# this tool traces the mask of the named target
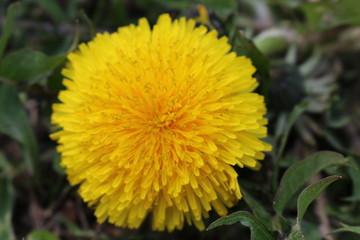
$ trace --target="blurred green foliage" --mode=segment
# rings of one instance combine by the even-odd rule
[[[328,233],[328,239],[359,239],[360,213],[360,126],[359,122],[360,110],[360,61],[360,11],[357,0],[310,1],[276,0],[195,0],[108,0],[104,1],[86,0],[25,0],[14,3],[9,0],[2,0],[0,4],[0,233],[0,239],[142,239],[239,239],[309,239],[318,239]],[[274,147],[273,152],[268,154],[261,171],[255,173],[243,169],[239,172],[244,198],[229,216],[219,219],[214,214],[207,222],[211,231],[199,232],[190,226],[173,234],[152,232],[147,221],[139,230],[120,229],[109,224],[97,224],[90,208],[84,205],[76,194],[76,189],[69,186],[55,150],[55,144],[47,137],[52,130],[50,123],[51,106],[62,86],[61,68],[66,64],[66,55],[75,49],[79,42],[87,42],[98,32],[113,32],[120,26],[136,22],[139,17],[147,17],[152,24],[162,12],[168,12],[175,18],[181,16],[196,17],[198,4],[204,4],[209,11],[211,23],[222,35],[226,35],[237,54],[250,57],[257,69],[256,77],[260,84],[258,91],[265,96],[268,108],[269,134],[268,140]]]

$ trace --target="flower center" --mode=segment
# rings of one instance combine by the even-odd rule
[[[164,114],[163,114],[160,119],[156,122],[155,121],[155,126],[161,128],[170,126],[171,124],[175,122],[176,118],[175,120],[175,113],[173,112],[168,112]]]

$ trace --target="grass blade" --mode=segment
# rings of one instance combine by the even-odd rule
[[[6,171],[6,166],[9,166],[4,156],[0,152],[0,160],[1,164],[0,173],[2,173],[0,176],[0,232],[0,239],[15,240],[15,237],[13,232],[11,219],[12,217],[12,210],[14,198],[14,189],[10,177],[3,173],[3,171]]]
[[[3,27],[3,31],[1,36],[0,39],[0,59],[1,59],[6,46],[9,39],[11,33],[14,20],[14,17],[15,9],[19,4],[19,2],[17,2],[10,5],[7,12],[8,13],[7,16],[5,26]]]

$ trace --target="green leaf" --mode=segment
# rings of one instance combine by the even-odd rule
[[[359,25],[360,23],[360,8],[358,7],[359,1],[357,0],[338,0],[333,3],[332,8],[335,12],[335,16],[336,20],[334,21],[334,25],[336,26],[344,24],[350,24]]]
[[[84,10],[82,9],[80,12],[80,16],[83,20],[87,26],[88,30],[90,33],[91,38],[94,38],[96,34],[96,30],[94,25]],[[78,24],[77,25],[77,29],[79,29]],[[78,30],[77,30],[77,33],[80,31]],[[80,35],[78,34],[76,34],[76,35]]]
[[[356,25],[360,24],[360,8],[356,7],[358,3],[358,0],[342,0],[328,1],[322,0],[324,1],[310,2],[304,3],[300,5],[300,9],[304,12],[305,17],[308,24],[312,30],[327,30],[341,25],[348,24],[352,24]]]
[[[352,180],[352,196],[351,196],[345,199],[347,200],[352,201],[359,201],[360,199],[360,172],[359,165],[354,157],[349,157],[349,164],[354,167],[348,168],[349,174]]]
[[[11,164],[9,163],[1,151],[0,153],[0,168],[1,172],[3,172],[8,170],[12,168]]]
[[[19,4],[17,1],[16,3],[12,3],[9,7],[7,12],[8,12],[5,25],[3,28],[2,34],[0,38],[0,59],[1,59],[6,46],[10,36],[10,34],[12,30],[12,26],[14,21],[14,17],[15,9]]]
[[[5,175],[0,175],[0,230],[0,239],[15,240],[15,237],[13,232],[11,220],[14,197],[14,189],[11,180]],[[7,163],[7,162],[5,158],[1,153],[0,156],[0,161],[3,163]],[[5,169],[0,169],[1,171]]]
[[[301,230],[299,225],[297,224],[295,224],[292,228],[292,229],[288,238],[285,239],[289,240],[305,240],[305,238]]]
[[[243,198],[248,206],[249,206],[256,217],[270,230],[272,229],[272,219],[270,215],[263,206],[260,202],[253,197],[246,191],[242,187],[242,192]]]
[[[110,21],[111,22],[116,26],[121,26],[126,25],[129,21],[129,14],[130,14],[127,7],[127,3],[125,1],[111,0],[112,7],[111,12],[109,17]]]
[[[66,17],[57,0],[30,0],[33,2],[39,5],[43,8],[45,9],[45,10],[49,15],[55,22],[60,23],[65,21]]]
[[[71,45],[67,51],[67,53],[69,53],[73,51],[78,47],[80,39],[80,30],[79,23],[77,20],[76,25],[76,29],[73,40]],[[65,55],[63,56],[59,56],[60,59],[60,57],[64,58],[62,60],[63,63],[65,61],[66,57],[64,57]],[[95,35],[90,36],[93,38]],[[96,34],[94,33],[96,32],[92,33],[90,34]],[[95,29],[92,30],[95,31]]]
[[[212,9],[217,10],[228,10],[230,11],[236,8],[237,5],[237,1],[235,0],[224,0],[220,1],[216,0],[198,0],[197,2],[201,3],[207,6]]]
[[[336,204],[329,204],[327,207],[327,213],[332,219],[336,219],[339,221],[347,222],[348,224],[357,225],[360,223],[360,216],[357,211],[353,211],[359,206],[354,205],[356,204],[351,205],[347,205],[343,204],[342,205]]]
[[[350,226],[342,223],[342,228],[339,228],[335,230],[330,232],[330,234],[342,232],[351,232],[357,234],[359,234],[360,236],[360,226]]]
[[[281,180],[280,185],[277,192],[275,196],[273,208],[278,215],[282,215],[282,212],[288,202],[295,193],[313,176],[317,173],[326,168],[331,166],[340,165],[345,165],[348,160],[338,153],[327,151],[322,151],[313,154],[304,160],[294,164],[285,172]]]
[[[36,230],[32,232],[27,236],[27,240],[61,240],[57,236],[50,232],[45,230]]]
[[[268,56],[275,53],[285,49],[289,46],[288,42],[284,37],[280,36],[274,37],[276,36],[272,37],[269,37],[261,39],[256,41],[256,45],[261,52]]]
[[[308,207],[311,203],[311,202],[315,200],[326,187],[335,181],[343,177],[339,176],[329,176],[309,186],[303,190],[300,194],[298,198],[297,207],[297,220],[299,224],[300,224],[305,213]]]
[[[296,121],[306,109],[308,105],[308,103],[306,102],[302,102],[298,104],[297,104],[291,113],[288,119],[280,142],[280,146],[277,152],[276,159],[280,158],[282,156],[288,137],[289,133],[293,126]]]
[[[235,35],[235,39],[233,45],[233,49],[237,54],[239,56],[245,56],[249,58],[250,59],[257,70],[257,73],[259,77],[258,81],[261,83],[261,93],[266,97],[268,90],[270,82],[270,75],[269,71],[270,65],[270,60],[260,51],[259,50],[252,41],[248,39],[243,35],[239,33]]]
[[[30,173],[34,173],[37,181],[39,180],[39,172],[38,167],[39,161],[39,157],[36,138],[32,128],[29,121],[26,111],[24,107],[18,98],[16,89],[10,86],[6,85],[0,85],[0,132],[6,134],[19,142],[23,155],[23,157]]]
[[[304,240],[305,238],[301,230],[301,222],[306,211],[308,207],[321,193],[326,187],[335,181],[343,177],[339,176],[331,176],[323,179],[309,186],[303,190],[300,194],[298,198],[297,209],[297,219],[296,223],[293,227],[289,236],[289,240]]]
[[[105,238],[106,235],[105,234],[97,233],[95,231],[88,229],[84,229],[78,226],[73,222],[69,220],[69,219],[59,215],[57,215],[56,217],[55,215],[55,220],[61,223],[70,234],[75,238],[94,238],[92,237],[97,236],[101,239]]]
[[[250,213],[245,211],[239,211],[234,213],[227,216],[221,218],[210,224],[207,230],[210,230],[217,227],[224,225],[231,225],[237,222],[239,222],[243,225],[249,227],[251,231],[251,239],[254,240],[275,240],[274,236],[270,233],[264,225],[254,216]]]
[[[188,1],[178,0],[169,1],[165,0],[157,0],[153,1],[155,2],[163,7],[167,8],[168,9],[178,9],[182,10],[189,9],[191,7],[192,3]],[[143,2],[148,2],[146,3],[150,4],[150,2],[145,1]],[[148,9],[151,7],[147,6]]]
[[[321,233],[319,230],[319,225],[317,221],[312,221],[312,219],[309,219],[310,222],[303,220],[301,224],[301,231],[305,238],[306,239],[322,239],[321,234]]]
[[[344,139],[342,138],[337,137],[333,132],[333,130],[328,128],[322,127],[321,130],[322,133],[324,138],[325,138],[332,147],[338,151],[340,151],[348,154],[352,154],[352,149],[350,149],[344,146],[344,142],[343,144]]]
[[[41,79],[48,74],[65,61],[66,57],[63,55],[54,57],[50,57],[45,55],[41,52],[36,51],[28,49],[21,49],[5,56],[1,63],[0,68],[0,77],[6,78],[15,82],[33,82]]]
[[[331,109],[329,108],[328,108],[325,113],[327,127],[328,126],[332,128],[338,128],[336,129],[342,128],[349,124],[355,120],[357,119],[356,113],[351,115],[345,115],[333,114],[337,116],[331,116],[331,112],[330,114]]]
[[[301,74],[302,75],[308,78],[315,69],[317,67],[323,56],[323,55],[322,51],[318,48],[316,48],[313,52],[311,56],[303,63],[299,66],[299,71]]]
[[[273,231],[278,231],[283,232],[289,230],[291,226],[291,222],[281,216],[276,216],[275,214],[272,219],[272,223]]]
[[[65,168],[60,164],[61,162],[61,158],[60,153],[56,152],[54,156],[54,158],[52,162],[53,164],[53,168],[60,176],[64,176],[66,175],[65,170]]]
[[[313,30],[320,28],[320,25],[323,17],[328,13],[331,6],[329,2],[317,1],[319,2],[308,2],[301,5],[300,8],[304,13],[308,24]]]

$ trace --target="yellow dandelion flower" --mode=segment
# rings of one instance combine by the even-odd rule
[[[95,207],[95,214],[99,222],[108,221],[118,226],[138,228],[148,215],[152,215],[152,229],[157,230],[168,230],[181,229],[185,221],[196,226],[200,231],[204,229],[203,219],[213,208],[220,216],[227,215],[227,208],[234,206],[241,197],[236,172],[232,166],[259,168],[258,160],[265,158],[263,152],[272,147],[258,139],[267,135],[264,98],[252,91],[259,85],[251,75],[256,71],[248,58],[236,56],[224,36],[218,40],[216,31],[208,32],[205,27],[195,27],[195,21],[182,18],[172,21],[168,14],[163,14],[151,30],[147,19],[140,19],[138,24],[119,28],[118,32],[99,34],[89,43],[80,45],[78,51],[68,55],[69,63],[63,71],[65,78],[63,82],[67,89],[58,93],[61,103],[53,105],[52,123],[62,128],[51,136],[59,143],[58,150],[62,155],[62,163],[72,185],[80,184],[79,193],[85,202]]]

